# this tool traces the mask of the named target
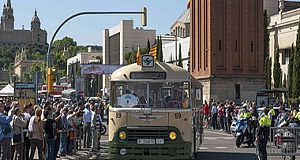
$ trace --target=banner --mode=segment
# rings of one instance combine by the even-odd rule
[[[111,74],[116,70],[121,67],[123,66],[121,65],[112,65],[96,64],[82,64],[81,67],[81,73],[82,75],[87,74],[95,74],[97,75],[102,74]]]

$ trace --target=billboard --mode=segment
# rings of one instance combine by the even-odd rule
[[[82,64],[81,67],[81,73],[82,75],[87,74],[94,74],[98,75],[99,74],[111,74],[116,70],[121,67],[123,66],[121,65],[113,65],[97,64]]]

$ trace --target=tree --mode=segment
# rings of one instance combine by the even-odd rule
[[[292,91],[293,93],[293,98],[295,98],[299,96],[300,94],[300,63],[299,65],[300,59],[299,61],[300,57],[300,23],[299,21],[298,27],[296,39],[296,49],[294,53],[293,66],[293,81],[292,79],[293,87]]]
[[[288,92],[289,90],[288,95],[289,93],[288,97],[290,98],[293,98],[292,94],[293,92],[292,90],[293,86],[292,88],[293,80],[293,69],[294,53],[294,44],[293,42],[291,49],[289,60],[288,69],[288,74],[287,78]]]
[[[287,82],[286,73],[285,75],[284,73],[283,78],[282,88],[286,88],[287,86],[286,87]]]
[[[159,37],[159,46],[158,47],[160,52],[159,56],[160,56],[159,60],[160,58],[160,62],[163,62],[163,56],[162,43],[162,39],[160,35]]]
[[[271,89],[272,83],[272,75],[271,77],[272,73],[271,75],[272,71],[272,59],[270,58],[268,58],[268,62],[269,60],[268,65],[267,73],[268,77],[268,89]]]
[[[281,69],[279,61],[279,47],[277,47],[274,58],[273,71],[274,87],[275,88],[279,88],[281,83],[280,81],[281,79]]]
[[[269,24],[267,11],[265,8],[264,13],[264,58],[266,58],[268,54],[269,50],[269,35],[268,28]]]
[[[30,77],[30,73],[26,72],[24,72],[22,76],[22,81],[25,82],[31,82],[32,80]]]
[[[268,66],[269,66],[269,57],[268,55],[265,59],[264,64],[264,69],[265,83],[265,88],[268,89],[269,87],[268,83],[269,84]]]
[[[178,66],[183,67],[182,55],[181,48],[181,44],[179,44],[179,53]]]

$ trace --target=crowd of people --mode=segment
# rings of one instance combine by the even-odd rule
[[[56,101],[46,101],[41,105],[35,105],[31,103],[20,106],[18,102],[7,99],[2,103],[0,101],[0,143],[1,151],[0,153],[2,160],[11,160],[15,159],[22,160],[33,159],[37,148],[39,160],[45,159],[50,160],[68,155],[72,155],[79,146],[78,141],[75,141],[80,138],[84,139],[84,147],[89,148],[93,151],[99,151],[100,149],[101,128],[103,116],[104,103],[100,100],[83,100],[66,102]],[[78,133],[82,133],[82,137],[80,137]]]

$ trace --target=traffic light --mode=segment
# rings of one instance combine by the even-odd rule
[[[54,78],[56,71],[56,70],[51,68],[47,68],[47,81],[48,93],[51,93],[53,90],[53,84],[55,79]]]
[[[147,9],[148,8],[144,7],[142,9],[143,14],[142,12],[142,26],[147,26]]]

